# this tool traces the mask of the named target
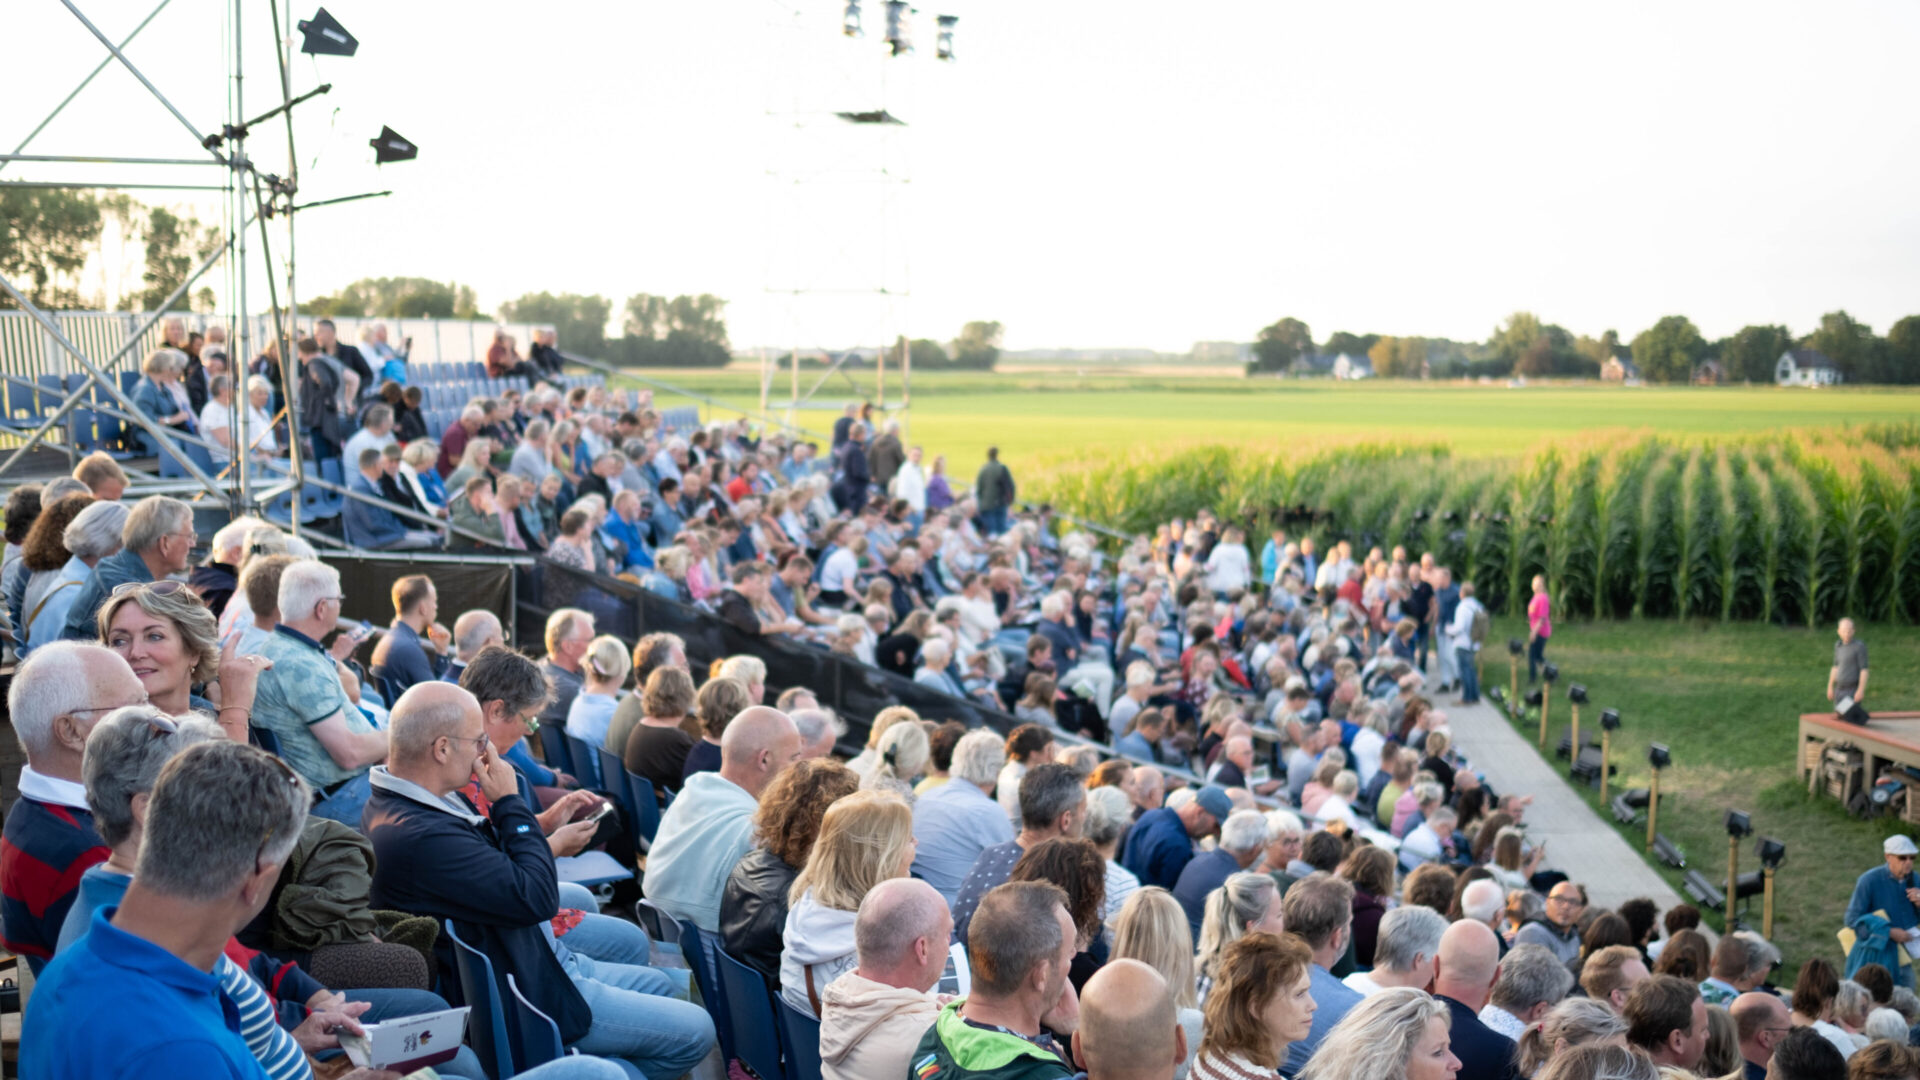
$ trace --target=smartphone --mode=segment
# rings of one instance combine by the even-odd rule
[[[587,822],[597,822],[604,818],[611,813],[614,808],[613,804],[609,801],[603,801],[595,811],[581,820]]]

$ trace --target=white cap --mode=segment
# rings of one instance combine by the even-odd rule
[[[1914,841],[1905,835],[1896,835],[1886,838],[1883,844],[1883,852],[1888,855],[1913,855],[1920,854],[1920,847],[1916,847]]]

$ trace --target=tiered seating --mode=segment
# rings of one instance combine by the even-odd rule
[[[511,390],[525,394],[531,387],[530,380],[524,377],[497,379],[487,377],[484,363],[477,361],[414,364],[409,366],[409,383],[421,387],[428,430],[435,437],[455,421],[468,402],[478,397],[497,397]],[[585,375],[561,375],[557,381],[568,389],[579,387],[600,388],[605,386],[605,376],[596,373]],[[696,408],[693,412],[697,427],[698,419]]]

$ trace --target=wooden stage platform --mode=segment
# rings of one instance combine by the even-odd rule
[[[1833,712],[1801,714],[1796,749],[1797,776],[1805,784],[1809,776],[1808,744],[1813,741],[1853,745],[1861,750],[1865,758],[1863,782],[1870,787],[1882,768],[1891,763],[1920,768],[1920,712],[1890,712],[1870,714],[1870,722],[1863,726],[1843,722]]]

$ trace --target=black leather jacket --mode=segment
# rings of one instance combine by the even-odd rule
[[[788,910],[788,892],[799,872],[763,847],[755,847],[742,857],[732,871],[724,887],[719,930],[724,950],[736,960],[761,972],[777,990],[784,942],[784,925]]]

